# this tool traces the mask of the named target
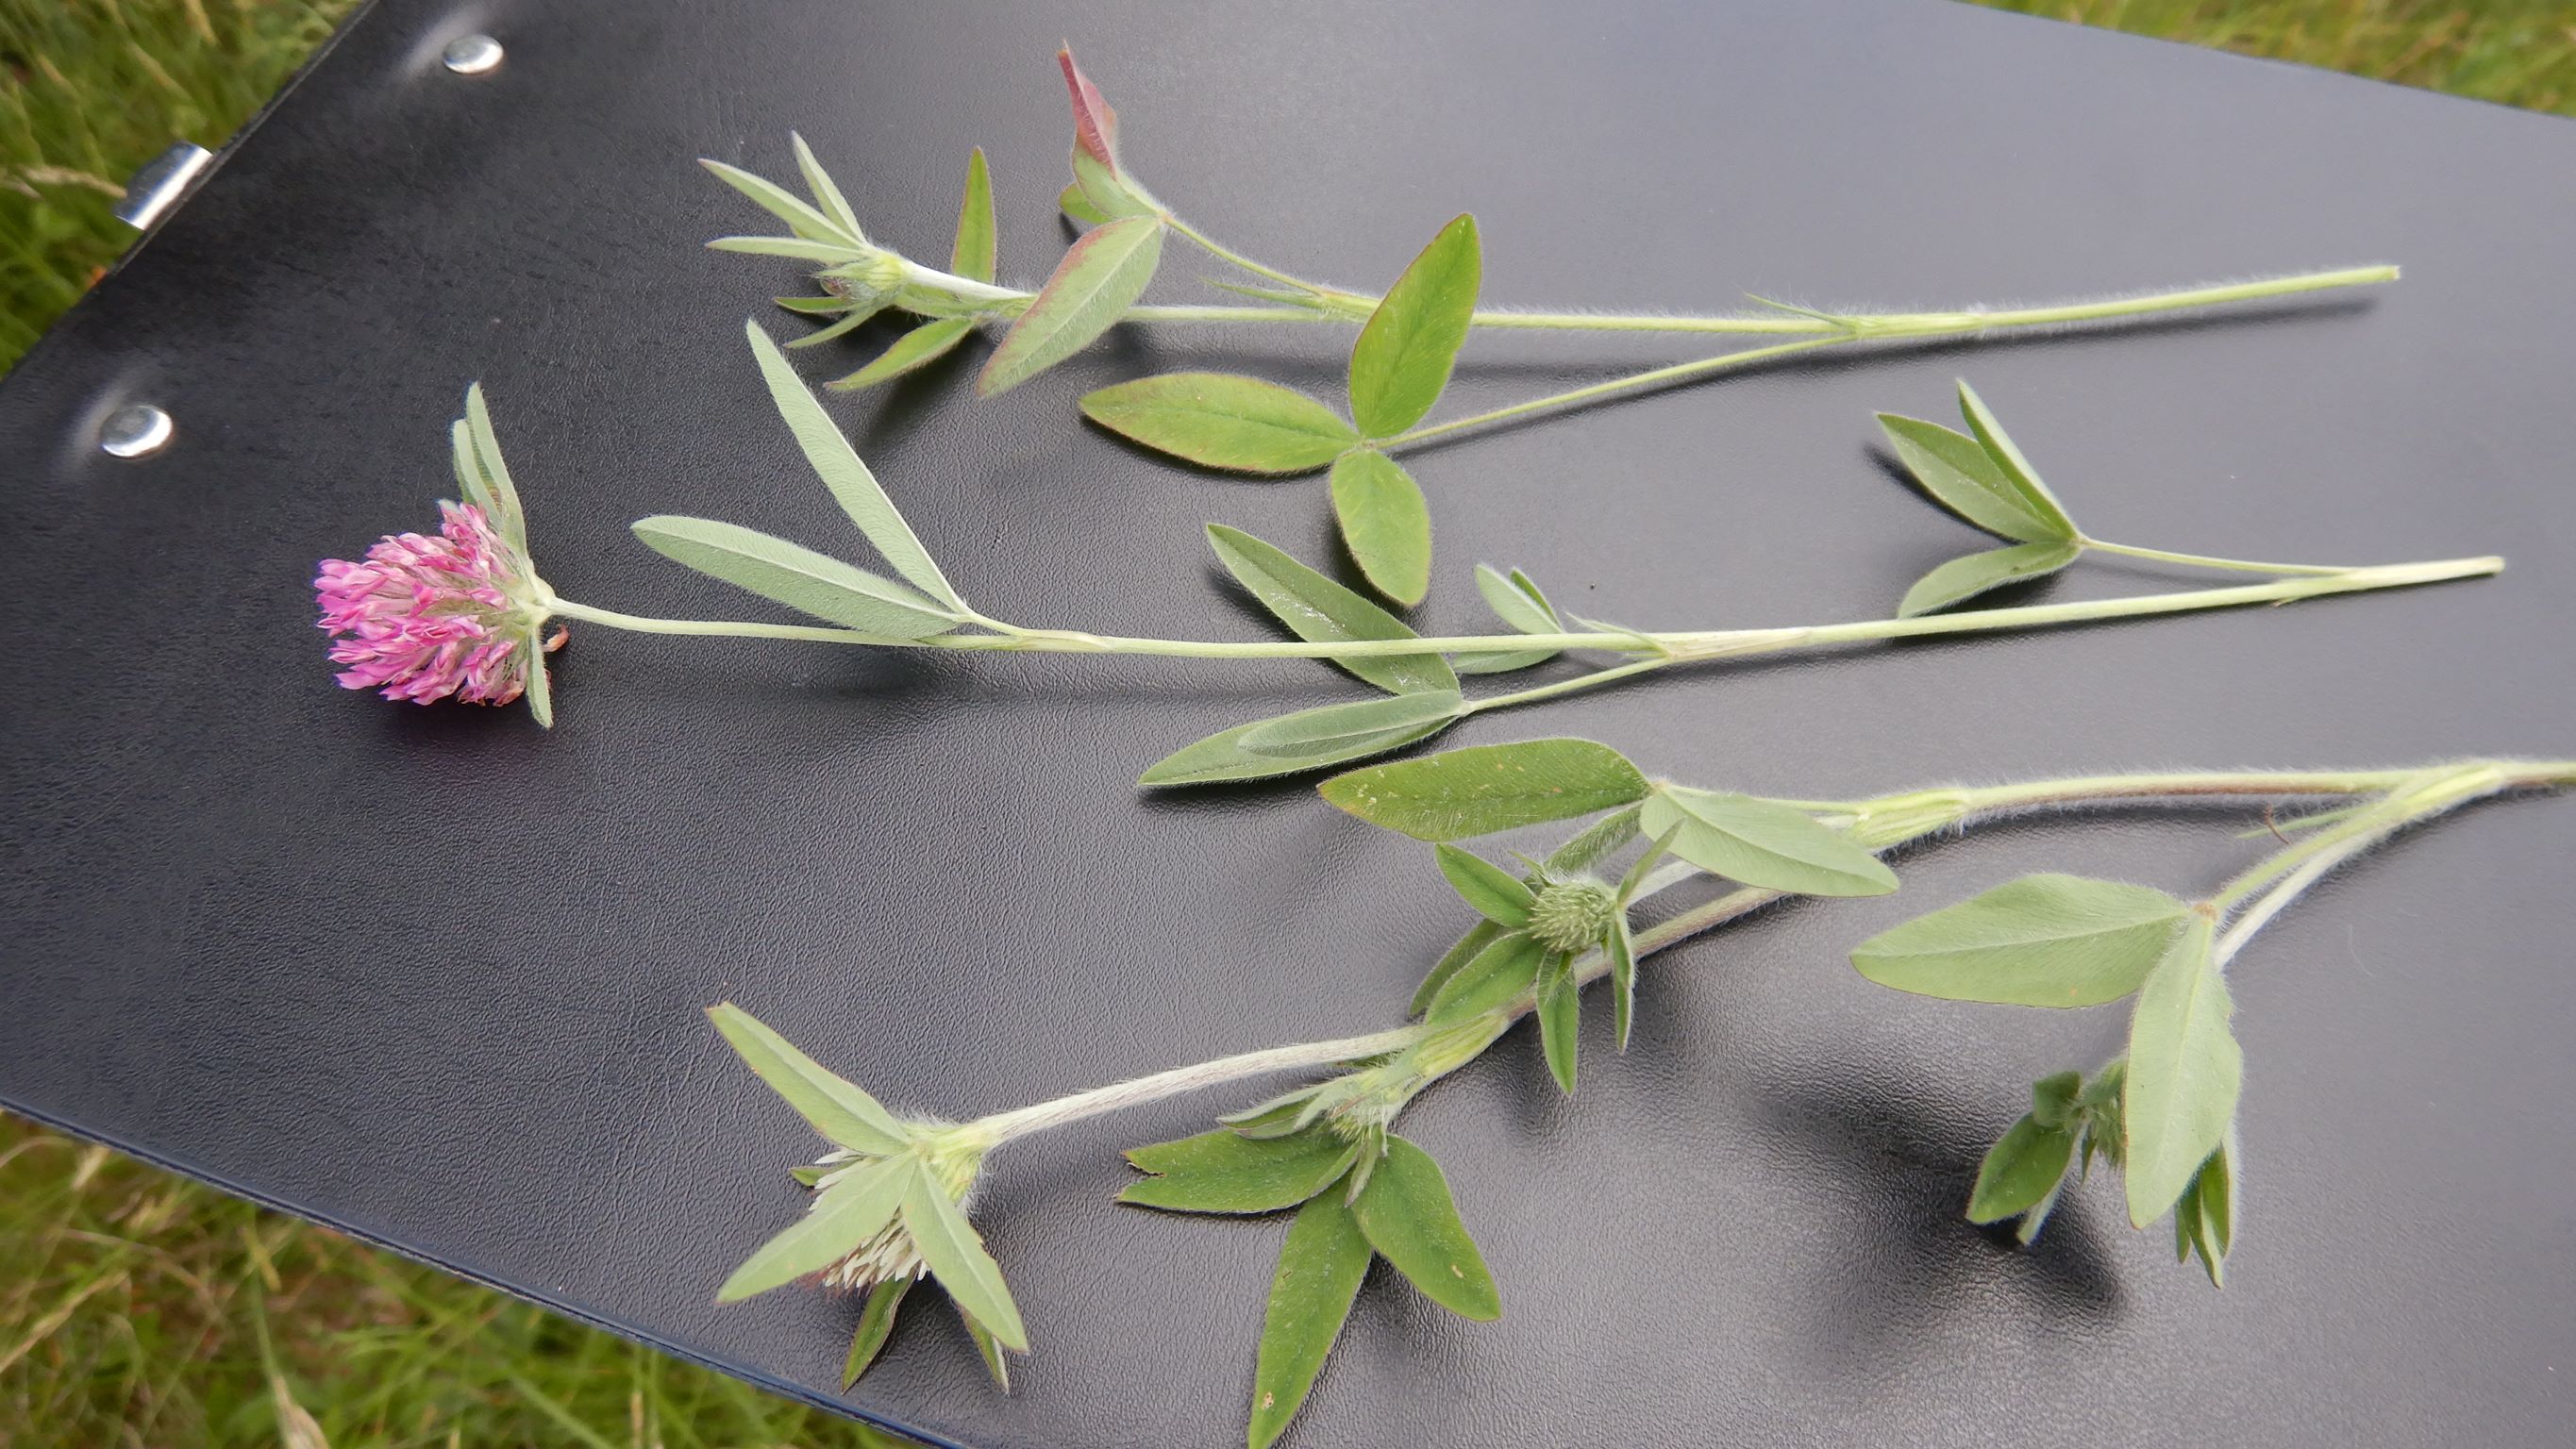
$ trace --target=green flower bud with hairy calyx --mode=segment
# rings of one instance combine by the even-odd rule
[[[1601,882],[1586,877],[1548,884],[1538,891],[1527,921],[1531,937],[1558,952],[1576,953],[1599,944],[1620,907],[1611,889]]]
[[[938,1187],[964,1210],[986,1153],[992,1145],[991,1136],[973,1123],[956,1127],[922,1122],[905,1150],[924,1164]],[[886,1280],[921,1278],[928,1270],[920,1252],[899,1215],[822,1273],[826,1286],[862,1292]],[[834,1152],[817,1164],[835,1168],[817,1180],[813,1206],[821,1205],[824,1190],[849,1173],[883,1160],[852,1152]]]
[[[826,289],[860,307],[879,307],[893,299],[904,287],[908,279],[908,272],[902,257],[882,249],[870,248],[862,259],[833,267],[821,273],[820,277]]]

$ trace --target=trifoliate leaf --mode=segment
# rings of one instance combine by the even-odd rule
[[[828,1140],[855,1151],[883,1156],[901,1152],[908,1138],[905,1129],[871,1094],[825,1069],[764,1024],[728,1001],[707,1009],[710,1020],[748,1066]]]
[[[1399,463],[1374,450],[1358,449],[1340,455],[1330,473],[1330,491],[1342,538],[1370,583],[1386,596],[1408,606],[1419,603],[1428,592],[1432,542],[1427,502],[1416,480]]]
[[[1474,217],[1462,214],[1443,228],[1410,265],[1375,308],[1355,344],[1349,369],[1353,419],[1365,436],[1389,439],[1416,425],[1433,406],[1445,387],[1469,327],[1481,282],[1481,250]]]
[[[909,1184],[919,1177],[919,1168],[909,1159],[891,1159],[865,1165],[823,1190],[810,1209],[795,1225],[773,1238],[737,1269],[717,1291],[718,1303],[733,1303],[826,1269],[893,1221]]]
[[[1305,394],[1254,378],[1222,373],[1184,372],[1144,378],[1096,390],[1081,400],[1087,418],[1140,444],[1203,466],[1266,474],[1298,473],[1325,466],[1358,443],[1358,435],[1342,418]]]
[[[1466,904],[1502,927],[1517,929],[1526,925],[1535,897],[1530,887],[1508,872],[1481,857],[1444,842],[1434,848],[1441,872]]]
[[[944,606],[962,610],[962,601],[894,503],[777,347],[756,322],[746,322],[746,333],[776,406],[807,459],[847,515],[896,572]]]
[[[1352,1206],[1352,1214],[1369,1245],[1434,1302],[1470,1320],[1491,1321],[1502,1316],[1498,1292],[1482,1256],[1461,1221],[1444,1174],[1428,1153],[1403,1137],[1389,1135],[1384,1156]]]
[[[2082,555],[2081,544],[2050,542],[2013,545],[1968,555],[1941,564],[1922,577],[1904,594],[1897,611],[1898,618],[1909,618],[1942,609],[2000,586],[2055,574]]]
[[[774,536],[720,521],[665,515],[639,519],[631,526],[638,538],[654,550],[690,568],[798,610],[863,633],[889,639],[921,639],[956,629],[959,620],[928,598],[903,585]]]
[[[1126,1156],[1138,1169],[1155,1175],[1127,1186],[1117,1201],[1163,1210],[1223,1214],[1257,1214],[1281,1210],[1302,1203],[1343,1177],[1360,1148],[1318,1127],[1268,1139],[1249,1138],[1236,1131],[1223,1128],[1197,1136],[1130,1150]]]
[[[1027,1333],[998,1267],[957,1205],[921,1165],[908,1162],[900,1206],[903,1223],[929,1269],[960,1310],[987,1329],[1005,1348],[1024,1353],[1028,1346]]]
[[[1305,1400],[1353,1304],[1373,1254],[1341,1192],[1319,1194],[1300,1209],[1287,1234],[1269,1296],[1256,1365],[1248,1433],[1249,1449],[1267,1449],[1284,1431]]]
[[[2232,1123],[2241,1083],[2242,1053],[2227,1023],[2233,1007],[2212,953],[2214,926],[2209,916],[2194,911],[2174,937],[2141,988],[2133,1015],[2127,1056],[2125,1100],[2125,1178],[2131,1221],[2142,1228],[2172,1206],[2208,1157],[2223,1142]]]
[[[978,395],[992,397],[1063,361],[1108,330],[1144,292],[1159,263],[1165,227],[1158,217],[1115,218],[1080,236],[996,348],[978,380]]]
[[[1646,799],[1641,818],[1642,830],[1659,838],[1671,831],[1670,853],[1716,875],[1761,888],[1821,896],[1881,895],[1898,888],[1893,872],[1850,838],[1795,808],[1741,794],[1665,786]]]
[[[1426,758],[1355,770],[1325,781],[1320,789],[1327,801],[1365,821],[1428,841],[1461,840],[1536,823],[1575,817],[1636,802],[1648,795],[1648,781],[1624,756],[1606,746],[1582,739],[1559,738],[1454,750]]]
[[[2082,1007],[2118,1000],[2136,991],[2161,959],[2190,908],[2168,894],[2148,888],[2052,873],[2024,877],[1896,927],[1854,948],[1852,962],[1865,978],[1899,990],[1948,999],[2035,1006]]]
[[[1206,530],[1212,548],[1234,578],[1297,637],[1316,643],[1414,638],[1416,632],[1376,604],[1300,562],[1276,547],[1238,529],[1212,524]],[[1332,662],[1354,676],[1391,693],[1446,692],[1459,688],[1454,670],[1437,654],[1352,657]]]

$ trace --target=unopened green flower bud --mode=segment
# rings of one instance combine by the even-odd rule
[[[1547,884],[1538,891],[1528,919],[1529,934],[1541,944],[1559,952],[1576,953],[1600,944],[1620,906],[1609,887],[1588,877]]]

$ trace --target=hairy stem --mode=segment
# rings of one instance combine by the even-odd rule
[[[1589,649],[1650,657],[1589,675],[1477,701],[1478,710],[1543,700],[1665,666],[1844,643],[1995,631],[2150,616],[2442,582],[2498,573],[2504,561],[2488,557],[2366,567],[2222,588],[1816,626],[1660,633],[1599,630],[1553,633],[1414,637],[1397,639],[1226,641],[1165,639],[1021,628],[974,616],[960,621],[997,630],[902,640],[834,626],[659,618],[616,611],[548,595],[542,602],[550,614],[643,633],[764,638],[880,647],[982,652],[1061,652],[1231,659],[1338,659],[1537,649]]]
[[[2270,888],[2238,917],[2217,946],[2222,964],[2296,896],[2328,872],[2406,827],[2477,799],[2513,790],[2576,785],[2576,760],[2486,761],[2408,769],[2337,772],[2166,772],[2083,776],[1988,787],[1939,787],[1848,802],[1797,802],[1838,818],[1877,854],[1943,832],[2018,813],[2086,803],[2145,803],[2217,796],[2268,798],[2331,796],[2383,797],[2349,820],[2273,857],[2220,890],[2211,900],[2221,908],[2266,885]],[[1435,1029],[1418,1023],[1388,1031],[1248,1052],[1122,1082],[980,1119],[971,1125],[997,1142],[1241,1079],[1325,1066],[1404,1050],[1425,1040]],[[1640,958],[1668,949],[1784,897],[1785,892],[1747,886],[1726,893],[1636,933],[1635,950]],[[1584,985],[1610,974],[1610,963],[1597,951],[1572,963],[1575,978]],[[1492,1010],[1497,1022],[1505,1025],[1535,1008],[1527,994]],[[1651,880],[1639,899],[1700,873],[1664,871]]]

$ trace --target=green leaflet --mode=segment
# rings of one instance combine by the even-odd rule
[[[1081,409],[1090,420],[1140,444],[1203,466],[1266,474],[1298,473],[1325,466],[1360,440],[1346,421],[1305,394],[1251,377],[1211,372],[1182,372],[1143,378],[1096,390],[1082,398]]]
[[[1638,836],[1642,807],[1633,805],[1605,815],[1548,854],[1544,863],[1548,873],[1559,878],[1579,874],[1594,867]]]
[[[2068,542],[2076,536],[2070,524],[2052,520],[2030,501],[1975,438],[1933,423],[1893,414],[1878,414],[1878,420],[1900,461],[1934,500],[1969,524],[2002,537],[2024,543]]]
[[[899,575],[951,610],[962,610],[965,605],[893,502],[777,347],[756,322],[746,322],[746,334],[776,406],[809,463],[853,523]]]
[[[551,728],[554,718],[550,678],[545,661],[545,631],[541,625],[529,632],[523,643],[529,662],[525,695],[531,713],[542,728]]]
[[[2131,1220],[2141,1228],[2175,1203],[2211,1152],[2223,1142],[2231,1124],[2241,1084],[2242,1053],[2227,1024],[2233,1006],[2212,953],[2214,925],[2208,916],[2194,911],[2177,933],[2141,988],[2131,1023],[2125,1088],[2125,1179]]]
[[[972,149],[952,251],[951,272],[971,280],[989,283],[994,280],[998,263],[997,236],[987,159],[982,147]]]
[[[960,622],[931,600],[898,583],[785,540],[726,522],[659,514],[638,520],[631,527],[639,539],[656,551],[692,569],[809,614],[864,633],[888,639],[920,639],[951,631]]]
[[[1566,633],[1565,627],[1537,585],[1517,568],[1508,576],[1481,562],[1474,573],[1478,590],[1505,625],[1525,633]],[[1560,651],[1552,649],[1461,654],[1454,658],[1453,665],[1462,674],[1502,673],[1529,667],[1554,657]]]
[[[978,380],[978,395],[992,397],[1061,362],[1108,330],[1143,293],[1159,262],[1165,227],[1158,216],[1114,218],[1079,237],[994,351]]]
[[[1374,603],[1303,564],[1280,549],[1238,529],[1210,523],[1206,530],[1212,548],[1233,577],[1298,637],[1312,642],[1414,638],[1417,633]],[[1332,661],[1351,675],[1391,693],[1456,691],[1459,680],[1444,659],[1435,654],[1357,657]]]
[[[1066,185],[1059,195],[1059,208],[1069,218],[1084,225],[1095,226],[1110,220],[1110,215],[1091,202],[1078,182]]]
[[[2223,1263],[2232,1245],[2233,1214],[2232,1151],[2224,1142],[2205,1162],[2175,1204],[2177,1261],[2184,1261],[2197,1252],[2213,1287],[2223,1287]]]
[[[1444,725],[1462,715],[1465,699],[1454,691],[1426,691],[1324,706],[1259,722],[1239,738],[1239,748],[1257,755],[1310,761],[1321,752],[1335,752],[1355,741],[1370,741],[1419,727]]]
[[[850,308],[836,321],[827,327],[786,344],[787,350],[799,350],[824,344],[849,334],[872,319],[883,309],[881,304]]]
[[[1579,1043],[1580,994],[1565,957],[1552,955],[1536,978],[1535,1010],[1541,1034],[1543,1055],[1561,1090],[1571,1095],[1575,1088]]]
[[[1983,1225],[2015,1217],[2036,1208],[2055,1194],[2072,1161],[2077,1133],[2073,1126],[2044,1127],[2029,1114],[2017,1120],[1983,1159],[1967,1211],[1969,1221]]]
[[[843,392],[856,391],[908,374],[945,356],[975,330],[975,320],[965,317],[935,319],[915,327],[888,347],[886,351],[854,373],[826,384],[827,389]]]
[[[1233,1130],[1222,1128],[1197,1136],[1130,1150],[1126,1155],[1137,1168],[1154,1176],[1131,1184],[1119,1194],[1118,1202],[1165,1210],[1225,1214],[1257,1214],[1282,1210],[1308,1200],[1345,1175],[1360,1148],[1318,1128],[1265,1139],[1248,1138]]]
[[[1280,1436],[1303,1403],[1354,1302],[1373,1253],[1341,1193],[1324,1193],[1307,1202],[1294,1219],[1284,1242],[1268,1300],[1257,1359],[1248,1430],[1249,1449],[1266,1449]]]
[[[527,548],[526,520],[520,497],[509,474],[479,381],[468,386],[466,411],[457,451],[460,475],[469,474],[480,482],[481,504],[504,538],[524,553]]]
[[[1628,1048],[1631,1032],[1635,991],[1636,951],[1631,927],[1624,909],[1615,916],[1611,936],[1606,947],[1611,969],[1614,1006],[1614,1030],[1619,1049],[1623,1052]]]
[[[1330,475],[1331,495],[1342,538],[1371,584],[1388,597],[1408,606],[1419,603],[1428,592],[1432,545],[1430,515],[1422,490],[1407,470],[1384,454],[1368,449],[1354,449],[1335,460]]]
[[[801,135],[790,131],[791,144],[798,167],[821,210],[851,239],[864,243],[867,238],[855,212]]]
[[[735,1302],[824,1270],[892,1221],[909,1185],[920,1176],[918,1167],[907,1158],[870,1163],[823,1191],[803,1218],[759,1249],[726,1280],[716,1293],[719,1304]]]
[[[1657,838],[1674,831],[1668,849],[1676,856],[1713,873],[1750,886],[1820,896],[1882,895],[1898,888],[1895,875],[1864,848],[1800,810],[1742,794],[1666,786],[1647,797],[1641,817],[1641,829]]]
[[[1269,753],[1250,748],[1245,742],[1253,732],[1305,716],[1340,710],[1346,706],[1328,706],[1235,726],[1178,749],[1140,774],[1138,785],[1149,788],[1243,781],[1269,778],[1372,757],[1441,732],[1451,721],[1446,717],[1407,727],[1316,742],[1293,754],[1275,743]]]
[[[837,316],[852,310],[853,304],[847,299],[832,295],[816,296],[781,296],[773,298],[774,304],[793,313],[811,316]]]
[[[908,1137],[900,1123],[870,1094],[827,1070],[748,1013],[728,1001],[707,1009],[707,1016],[745,1063],[821,1134],[839,1146],[870,1154],[889,1155],[901,1151]]]
[[[844,264],[864,259],[865,253],[849,243],[777,237],[732,236],[715,239],[705,244],[708,249],[726,253],[773,256],[832,264]]]
[[[1510,873],[1475,854],[1443,842],[1434,848],[1440,871],[1464,901],[1486,919],[1506,928],[1517,929],[1525,925],[1535,897],[1530,887]]]
[[[1505,929],[1490,920],[1480,920],[1437,961],[1420,984],[1408,1007],[1407,1016],[1423,1016],[1443,986],[1462,968],[1481,954]]]
[[[1649,794],[1647,780],[1624,756],[1604,745],[1582,739],[1560,738],[1459,749],[1428,757],[1352,771],[1323,782],[1320,793],[1334,805],[1368,822],[1431,842],[1469,838],[1531,824],[1574,817],[1639,801]]]
[[[810,242],[833,243],[845,249],[861,243],[853,228],[848,228],[777,185],[741,169],[713,159],[701,158],[700,164],[712,174],[786,223],[796,236]]]
[[[1143,190],[1121,174],[1114,172],[1078,150],[1070,158],[1075,181],[1071,189],[1100,221],[1150,217],[1159,220],[1159,209]],[[1077,217],[1087,221],[1093,218]]]
[[[2040,478],[1974,390],[1963,379],[1958,382],[1959,405],[1978,442],[2022,498],[2026,507],[2051,531],[2045,536],[2068,541],[2082,536],[2057,498]]]
[[[1887,931],[1853,949],[1853,965],[1869,980],[1900,990],[1947,999],[2049,1007],[2082,1007],[2118,1000],[2136,991],[2164,954],[2189,909],[2179,900],[2151,888],[2041,873],[2016,880]]]
[[[902,1220],[928,1268],[961,1311],[989,1330],[1003,1346],[1022,1353],[1028,1350],[1026,1330],[997,1265],[983,1246],[979,1235],[924,1167],[908,1162],[901,1203]]]
[[[881,1352],[892,1330],[900,1304],[915,1280],[905,1276],[879,1282],[869,1292],[843,1369],[842,1386],[845,1390],[864,1374]]]
[[[960,1308],[958,1312],[961,1321],[975,1345],[997,1387],[1006,1395],[1009,1391],[1009,1370],[1002,1346],[991,1331],[987,1329],[971,1314]]]
[[[1522,931],[1502,933],[1472,959],[1462,964],[1434,994],[1424,1018],[1430,1025],[1446,1025],[1472,1017],[1509,1002],[1532,988],[1548,955],[1546,948]]]
[[[1446,387],[1457,354],[1467,334],[1481,282],[1481,250],[1474,217],[1462,214],[1444,227],[1407,268],[1374,309],[1354,345],[1348,378],[1353,417],[1362,433],[1373,439],[1393,437],[1418,424]]]
[[[1904,594],[1897,611],[1898,618],[1908,618],[1942,609],[2000,586],[2053,574],[2082,556],[2082,545],[2069,542],[2045,542],[2012,545],[1968,555],[1941,564],[1922,577]]]
[[[1459,1217],[1445,1175],[1427,1152],[1403,1137],[1389,1135],[1384,1156],[1352,1206],[1352,1214],[1369,1245],[1433,1301],[1464,1318],[1489,1322],[1502,1316],[1498,1292],[1485,1262]]]

